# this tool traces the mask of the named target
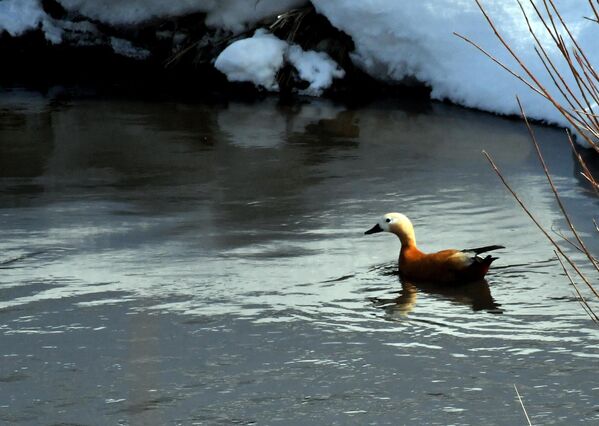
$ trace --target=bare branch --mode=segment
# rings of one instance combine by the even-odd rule
[[[578,300],[585,311],[596,324],[599,324],[599,318],[582,294],[574,282],[572,278],[568,272],[565,266],[558,253],[554,249],[554,252],[565,274],[566,275],[578,296]]]
[[[593,286],[582,272],[569,256],[566,255],[556,241],[552,238],[526,206],[519,196],[511,187],[506,180],[489,154],[485,150],[483,153],[502,182],[528,216],[530,217],[533,222],[551,243],[555,248],[566,260],[584,282],[591,290],[595,296],[599,298],[599,293]]]
[[[567,223],[581,248],[594,267],[599,273],[599,265],[591,254],[576,230],[562,202],[546,164],[539,147],[533,130],[529,123],[520,101],[518,97],[516,97],[522,116],[524,120],[541,165],[543,169],[549,184],[554,194],[557,203]]]
[[[484,8],[479,0],[475,0],[483,15],[497,38],[512,57],[518,64],[532,82],[527,85],[534,88],[537,93],[542,92],[542,95],[551,102],[554,106],[575,129],[581,127],[571,112],[562,106],[541,83],[534,74],[519,57],[499,32],[496,26]],[[547,0],[544,0],[545,7],[549,14],[549,21],[552,25],[548,25],[544,20],[547,30],[554,36],[554,40],[558,48],[566,60],[570,57],[563,40],[559,34],[553,18],[549,12],[550,8],[546,3]],[[586,140],[590,146],[599,153],[599,145],[584,132],[580,132],[582,138]],[[471,42],[465,37],[460,37],[476,47],[478,46],[473,42]],[[510,67],[503,65],[497,60],[494,61],[501,65],[505,70]],[[513,71],[509,71],[513,75],[519,75]],[[492,55],[485,53],[488,57],[493,58]],[[521,76],[521,81],[525,81]]]
[[[531,83],[515,72],[492,55],[479,45],[467,37],[458,33],[454,32],[453,34],[467,42],[476,48],[489,58],[505,70],[528,86],[532,90],[544,97],[546,97],[544,93],[536,88]]]
[[[599,183],[595,180],[586,163],[578,151],[571,135],[567,129],[566,131],[567,137],[572,150],[576,157],[582,169],[583,169],[582,176],[590,182],[598,197],[599,197]]]

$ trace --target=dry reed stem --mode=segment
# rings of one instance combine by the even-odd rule
[[[583,253],[583,249],[570,239],[566,236],[559,230],[552,229],[553,232],[574,248],[580,252]],[[594,255],[593,257],[595,260],[595,262],[599,262],[599,258],[598,260]]]
[[[583,172],[579,173],[591,184],[595,191],[599,191],[599,185],[594,179],[592,176],[587,174]]]
[[[567,137],[572,150],[576,157],[582,169],[581,175],[588,181],[590,182],[597,196],[599,197],[599,183],[595,180],[586,163],[578,151],[569,131],[566,130]]]
[[[578,288],[565,266],[558,253],[554,249],[554,252],[564,272],[571,284],[573,286],[578,297],[577,299],[585,311],[591,319],[595,324],[599,324],[599,317],[593,310]]]
[[[454,35],[462,39],[476,48],[480,51],[486,56],[513,76],[522,82],[526,85],[532,90],[541,96],[545,97],[544,93],[535,87],[528,81],[523,77],[515,72],[492,55],[479,45],[467,37],[456,32],[453,32]]]
[[[527,23],[529,31],[533,37],[537,46],[545,53],[546,60],[550,62],[554,71],[564,88],[572,98],[572,102],[567,96],[562,88],[558,88],[572,109],[577,112],[576,108],[571,104],[574,102],[579,105],[580,109],[584,109],[589,108],[592,112],[592,105],[586,95],[587,91],[596,103],[596,99],[593,93],[593,89],[594,85],[592,80],[586,81],[581,76],[574,64],[564,41],[559,32],[553,19],[553,15],[548,6],[545,0],[543,2],[551,25],[548,25],[545,18],[533,2],[529,0],[537,16],[544,26],[558,48],[562,56],[565,60],[577,86],[580,94],[579,96],[575,95],[559,71],[553,65],[553,64],[533,30],[531,26],[527,15],[519,0],[517,0],[523,15]],[[583,74],[587,75],[585,68],[592,67],[583,52],[577,53],[578,46],[575,40],[573,40],[576,47],[573,50]],[[553,3],[552,7],[571,39],[573,38],[570,32]],[[592,119],[590,123],[585,121],[585,117],[583,117],[578,114],[578,118],[584,122],[586,127],[597,126],[597,122]],[[539,57],[554,82],[557,83],[551,71],[547,66],[543,57]],[[587,108],[585,108],[579,99],[581,95]]]
[[[595,14],[595,18],[594,19],[590,18],[589,19],[596,21],[594,22],[599,22],[599,12],[597,8],[595,8],[595,7],[592,0],[589,0],[589,3],[592,9],[594,14]],[[598,3],[599,5],[599,2]]]
[[[587,108],[592,109],[585,94],[585,89],[591,91],[585,81],[581,79],[577,69],[574,65],[566,45],[557,28],[551,12],[545,0],[543,2],[551,25],[548,24],[546,19],[533,2],[529,0],[537,16],[553,40],[569,68],[580,93],[585,101]],[[552,62],[546,53],[545,56],[552,66],[563,87],[572,97],[572,101],[565,95],[564,90],[560,89],[560,91],[571,106],[573,102],[577,103],[583,110],[584,108],[578,97],[573,92],[559,71],[554,67]],[[545,52],[543,45],[536,36],[529,22],[528,16],[519,0],[517,0],[523,15],[528,25],[529,31],[533,37],[538,48]],[[555,80],[545,62],[544,58],[540,56],[540,59],[555,83]],[[585,122],[585,117],[577,117],[584,122],[585,126],[589,127],[589,123]],[[564,23],[560,16],[558,16],[561,22]],[[572,36],[568,29],[566,29],[569,35]]]
[[[246,36],[254,32],[258,28],[263,25],[268,25],[270,30],[274,29],[278,26],[290,19],[294,19],[293,15],[299,15],[302,21],[307,13],[305,9],[293,9],[283,13],[266,17],[255,23],[256,24],[247,30],[232,34],[220,40],[212,45],[212,47],[219,47],[224,44],[226,44],[238,38]],[[196,41],[178,51],[173,55],[165,60],[163,64],[164,68],[167,68],[177,62],[182,57],[198,46],[204,39],[200,39]],[[294,27],[293,36],[294,38],[301,22],[301,21]],[[256,5],[258,4],[260,0],[256,0]]]
[[[535,148],[536,153],[555,198],[558,205],[570,229],[584,253],[598,272],[599,272],[599,266],[581,238],[575,228],[575,227],[568,214],[559,195],[542,154],[534,133],[525,113],[519,98],[516,97],[521,114],[529,133],[532,142]]]
[[[268,28],[272,31],[276,29],[277,27],[285,25],[287,22],[291,21],[293,22],[293,26],[292,30],[288,32],[287,41],[293,42],[295,39],[305,17],[309,14],[312,9],[308,8],[301,9],[294,9],[279,15],[276,21]]]
[[[549,26],[546,19],[541,13],[532,0],[529,0],[539,19],[543,24],[555,43],[566,62],[582,97],[588,109],[592,111],[593,107],[586,94],[592,97],[593,102],[597,103],[595,82],[590,78],[583,79],[573,62],[569,51],[555,23],[554,16],[558,19],[574,46],[572,50],[577,63],[585,76],[588,76],[587,69],[596,78],[597,76],[590,62],[578,44],[575,38],[559,12],[553,0],[543,0],[543,4],[550,24]],[[599,128],[599,124],[594,118],[590,123],[587,123],[587,127]],[[581,105],[581,103],[577,96],[573,95],[575,102]],[[572,93],[564,79],[562,79],[564,86]],[[538,46],[542,47],[537,38],[533,36]],[[528,20],[524,10],[521,5],[522,12],[528,22]],[[529,24],[529,31],[532,31]]]
[[[514,383],[514,388],[516,392],[519,402],[523,411],[529,426],[532,426],[532,424],[529,417],[526,409],[524,405],[521,397],[515,384]]]
[[[457,36],[471,44],[504,69],[551,102],[554,106],[574,128],[587,130],[579,132],[581,136],[593,149],[599,153],[599,145],[588,136],[587,132],[599,138],[597,127],[593,128],[594,119],[589,119],[588,115],[577,113],[575,107],[571,112],[557,101],[513,50],[497,29],[495,24],[486,11],[479,0],[475,0],[483,15],[499,41],[532,82],[528,81],[467,37],[454,33]],[[546,20],[531,0],[537,14],[564,58],[585,101],[586,107],[583,106],[581,101],[575,96],[570,100],[568,96],[564,96],[568,105],[579,104],[582,110],[588,109],[592,112],[592,106],[585,95],[594,96],[593,90],[583,90],[592,85],[587,82],[583,82],[580,74],[577,70],[554,21],[552,14]],[[576,44],[580,57],[580,61],[585,64],[594,77],[598,75]],[[555,84],[563,77],[556,77],[549,71],[553,64],[549,65],[543,58],[542,54],[538,53],[539,57]],[[569,92],[573,93],[572,89],[565,81],[559,93]],[[529,30],[536,40],[536,44],[542,50],[544,50],[529,25]],[[528,18],[522,6],[518,0],[526,20]],[[545,4],[545,10],[550,11],[549,5]],[[565,25],[562,18],[558,16],[561,23]],[[572,38],[571,32],[567,29],[567,33]],[[557,11],[551,1],[552,7]]]
[[[479,0],[474,0],[497,38],[524,74],[520,74],[489,53],[476,43],[466,37],[456,33],[453,33],[475,47],[493,61],[553,104],[566,120],[595,151],[599,154],[599,116],[594,111],[599,103],[599,75],[578,43],[559,11],[554,0],[542,0],[542,6],[538,7],[533,0],[527,0],[553,42],[566,66],[565,71],[560,71],[535,32],[521,0],[516,0],[524,17],[528,30],[534,41],[534,50],[555,88],[561,96],[561,102],[556,99],[519,57],[498,30],[495,24]],[[597,298],[598,293],[574,262],[545,230],[505,179],[488,153],[483,153],[502,182],[522,208],[555,248],[556,255],[566,275],[578,295],[578,300],[583,308],[595,323],[599,325],[599,319],[576,285],[562,260],[564,258]],[[598,273],[599,262],[590,252],[575,228],[567,212],[551,176],[521,103],[517,97],[519,109],[526,125],[538,158],[563,216],[576,240],[576,243],[561,235],[563,239],[585,255]],[[568,141],[582,169],[581,175],[590,182],[595,192],[599,197],[599,184],[590,171],[575,145],[569,132],[567,131]],[[599,0],[587,0],[599,24],[599,8],[595,6],[594,1],[599,7]],[[593,219],[596,230],[599,232],[597,221]]]
[[[578,128],[583,128],[594,135],[597,133],[591,129],[588,129],[586,124],[575,116],[571,114],[551,97],[546,89],[542,85],[539,89],[530,82],[492,55],[479,45],[465,36],[455,32],[453,34],[467,42],[476,48],[486,56],[513,76],[528,86],[532,90],[551,102],[573,127]],[[585,133],[581,133],[581,136],[599,153],[599,148]],[[537,84],[538,80],[533,83]]]
[[[559,11],[556,6],[554,0],[548,0],[551,5],[554,12],[557,17],[562,25],[562,26],[567,33],[575,48],[572,52],[579,52],[584,60],[585,64],[592,70],[593,68],[591,63],[588,59],[579,45],[577,40],[572,34],[568,26],[565,22]],[[547,12],[550,18],[553,16],[552,12],[546,7]],[[532,5],[533,0],[529,0]],[[547,0],[544,0],[545,5],[547,2]],[[557,28],[556,31],[557,34]]]
[[[577,96],[572,91],[560,72],[556,67],[532,28],[527,14],[520,0],[517,1],[528,28],[528,30],[535,42],[535,51],[539,57],[540,60],[554,84],[569,105],[574,111],[578,111],[573,103],[576,103],[581,110],[586,109],[579,101]],[[532,5],[537,15],[554,41],[555,44],[559,45],[560,43],[557,35],[553,33],[534,3]],[[564,50],[560,47],[560,51],[563,55],[568,50]],[[559,79],[561,86],[557,81]],[[542,52],[542,55],[538,52]]]
[[[582,272],[569,256],[565,254],[561,248],[553,238],[549,234],[526,206],[519,196],[511,187],[507,182],[505,178],[489,154],[483,150],[482,152],[485,156],[491,165],[491,166],[502,182],[503,184],[508,190],[521,207],[537,227],[551,243],[560,254],[565,258],[572,268],[576,271],[578,275],[592,292],[595,296],[599,298],[599,293],[593,286]]]

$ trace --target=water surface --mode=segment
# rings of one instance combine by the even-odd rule
[[[579,305],[549,245],[506,192],[481,155],[482,148],[490,152],[533,211],[548,228],[566,230],[521,123],[442,104],[404,105],[398,101],[383,101],[355,109],[320,100],[285,106],[272,99],[221,104],[69,96],[13,90],[0,93],[0,420],[9,424],[144,424],[524,424],[524,419],[512,385],[516,384],[535,424],[599,423],[599,386],[597,380],[599,333]],[[424,250],[505,244],[485,284],[449,288],[400,282],[395,270],[400,242],[390,234],[362,235],[385,211],[401,211],[414,220],[419,243]],[[577,224],[596,253],[599,249],[590,218],[598,203],[582,180],[559,128],[535,127],[551,169]]]

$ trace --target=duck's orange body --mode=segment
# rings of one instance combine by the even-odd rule
[[[389,213],[384,216],[381,221],[368,231],[367,234],[386,231],[396,234],[400,238],[402,245],[399,258],[399,271],[403,277],[413,280],[445,283],[454,282],[468,282],[482,279],[487,273],[491,264],[496,258],[490,256],[480,257],[479,254],[504,247],[496,245],[464,250],[449,249],[429,254],[424,253],[418,249],[412,224],[407,217],[398,213]]]
[[[482,279],[488,271],[491,263],[495,258],[488,256],[484,259],[476,256],[472,256],[465,252],[452,249],[430,254],[426,254],[422,252],[415,246],[402,247],[399,259],[399,270],[403,277],[415,280],[437,282],[467,282]]]

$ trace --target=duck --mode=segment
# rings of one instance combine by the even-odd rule
[[[491,263],[498,258],[490,255],[483,257],[479,255],[495,250],[505,248],[501,245],[491,245],[467,249],[449,249],[427,254],[423,252],[417,247],[414,228],[412,222],[402,213],[387,213],[380,218],[374,226],[365,232],[366,235],[383,232],[389,232],[399,237],[401,244],[401,248],[399,256],[399,273],[402,278],[417,281],[424,281],[434,283],[464,283],[482,280],[489,270]]]

